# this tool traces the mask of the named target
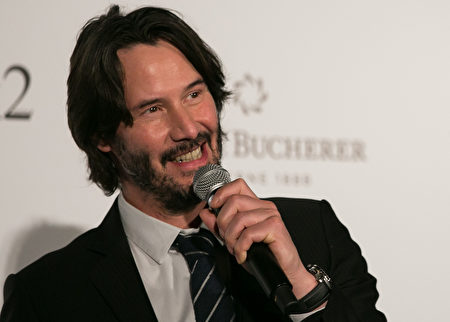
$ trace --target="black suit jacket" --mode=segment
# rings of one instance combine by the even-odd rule
[[[83,234],[64,248],[46,255],[16,274],[9,276],[4,285],[4,303],[0,317],[1,321],[157,321],[132,256],[122,225],[116,201],[100,226]],[[335,283],[325,310],[311,316],[306,321],[385,321],[385,316],[374,307],[378,297],[375,278],[367,273],[367,266],[358,246],[350,237],[348,231],[337,219],[328,203],[303,199],[273,198],[277,206],[305,265],[309,263],[317,264],[326,270]],[[275,307],[264,295],[254,279],[225,252],[219,263],[237,303],[237,321],[285,321]]]

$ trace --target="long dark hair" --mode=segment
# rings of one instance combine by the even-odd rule
[[[215,102],[219,117],[224,102],[230,93],[225,89],[225,81],[220,61],[211,48],[179,17],[166,9],[151,7],[140,8],[126,15],[120,12],[119,6],[113,5],[106,14],[90,20],[82,29],[70,60],[70,72],[67,83],[68,87],[68,124],[76,144],[86,153],[89,170],[89,179],[96,183],[107,195],[111,195],[119,186],[119,173],[110,154],[100,151],[97,147],[100,142],[109,143],[113,142],[118,127],[121,121],[128,126],[133,126],[133,119],[125,103],[123,85],[123,71],[117,55],[117,51],[140,43],[154,45],[160,40],[167,41],[180,50],[203,78]]]

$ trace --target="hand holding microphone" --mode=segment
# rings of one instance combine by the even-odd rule
[[[315,287],[316,282],[312,275],[307,272],[299,257],[296,249],[276,207],[272,202],[258,199],[243,180],[239,179],[232,182],[227,171],[218,165],[210,164],[199,169],[194,178],[194,192],[203,200],[207,201],[208,205],[216,215],[217,219],[207,208],[200,213],[201,218],[210,230],[218,232],[223,239],[228,250],[257,280],[266,294],[275,301],[283,313],[287,313],[287,307]]]

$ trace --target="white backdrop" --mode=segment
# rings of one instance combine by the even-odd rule
[[[216,51],[224,63],[229,86],[236,94],[226,107],[223,124],[230,140],[225,145],[224,165],[235,176],[244,176],[260,196],[277,195],[328,199],[361,248],[368,262],[370,272],[377,277],[380,294],[378,308],[385,312],[390,321],[447,321],[449,256],[446,249],[450,242],[448,200],[450,188],[450,2],[443,0],[399,0],[359,1],[355,0],[275,1],[244,1],[173,0],[169,1],[117,1],[129,10],[145,4],[158,5],[178,10],[188,22]],[[55,0],[29,1],[0,0],[0,281],[48,251],[61,247],[81,232],[99,224],[113,200],[105,197],[97,187],[88,182],[84,157],[72,141],[65,116],[66,87],[69,59],[78,31],[89,18],[104,12],[110,1],[100,0],[59,1]],[[29,119],[6,117],[8,111],[22,91],[24,95],[11,115],[30,115]],[[29,87],[25,90],[25,74],[30,76]]]

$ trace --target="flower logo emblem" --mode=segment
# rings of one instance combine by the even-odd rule
[[[234,94],[233,99],[234,103],[241,107],[244,114],[248,115],[252,113],[262,113],[262,104],[267,100],[268,96],[264,88],[262,79],[258,78],[255,78],[249,74],[245,74],[243,80],[237,81],[234,85]]]

